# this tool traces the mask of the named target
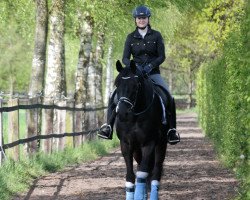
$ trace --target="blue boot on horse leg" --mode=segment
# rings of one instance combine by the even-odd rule
[[[131,182],[126,182],[126,200],[134,200],[134,195],[135,185]]]
[[[134,200],[147,200],[147,192],[146,179],[148,175],[148,174],[149,173],[145,172],[138,171],[136,174],[136,184],[135,191]]]
[[[159,187],[159,181],[155,180],[154,179],[151,183],[151,189],[150,196],[150,200],[158,200],[159,199],[158,195]]]

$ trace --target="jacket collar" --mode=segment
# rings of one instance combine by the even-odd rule
[[[138,38],[142,38],[142,37],[139,32],[138,30],[138,26],[134,32],[133,37]],[[147,35],[152,33],[152,30],[150,25],[148,25],[148,30],[146,34]]]

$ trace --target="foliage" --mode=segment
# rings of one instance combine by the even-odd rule
[[[207,56],[214,56],[218,51],[218,49],[222,47],[225,41],[232,30],[238,30],[240,22],[244,14],[243,8],[245,0],[234,1],[230,0],[225,0],[221,1],[217,0],[210,0],[200,13],[197,13],[196,18],[197,16],[199,26],[197,26],[197,31],[196,36],[201,48],[202,48]]]
[[[33,40],[34,36],[33,31],[30,31],[34,26],[35,21],[34,20],[34,4],[32,1],[22,0],[16,0],[12,1],[0,1],[0,39],[0,52],[1,50],[0,59],[0,90],[8,91],[13,83],[15,90],[26,90],[28,89],[32,56]]]
[[[250,62],[249,51],[249,26],[250,12],[248,11],[246,15],[246,19],[241,21],[237,26],[232,29],[223,45],[223,50],[220,58],[208,64],[203,65],[199,71],[199,74],[197,79],[198,85],[197,91],[200,122],[207,135],[212,138],[222,158],[228,166],[234,169],[240,179],[242,180],[244,187],[242,194],[242,198],[249,198],[250,166],[249,160],[250,154],[250,126],[249,128],[250,118],[249,112],[250,108],[249,104],[250,92],[250,70],[249,66]]]
[[[182,14],[182,19],[178,26],[178,28],[175,32],[174,38],[171,39],[167,47],[167,58],[165,64],[164,64],[168,70],[172,72],[171,77],[169,74],[167,79],[173,79],[173,93],[182,93],[183,90],[187,92],[195,89],[195,85],[194,81],[198,68],[214,59],[221,54],[221,50],[228,35],[232,30],[237,29],[244,14],[243,10],[244,0],[236,1],[227,0],[223,1],[217,0],[206,1],[206,3],[200,8],[198,4],[199,9],[190,9],[190,11]]]
[[[95,159],[100,156],[107,154],[109,150],[113,149],[113,148],[118,146],[119,143],[117,137],[110,141],[99,141],[101,140],[86,142],[82,147],[76,148],[68,148],[63,151],[48,155],[41,153],[38,154],[31,159],[24,159],[18,162],[15,162],[11,160],[7,160],[4,164],[0,169],[0,200],[8,200],[12,196],[18,193],[26,191],[32,183],[34,179],[49,172],[53,172],[61,170],[67,165],[85,162]]]
[[[66,53],[66,70],[68,87],[71,91],[74,87],[75,70],[76,70],[79,47],[79,15],[85,11],[90,12],[94,20],[95,27],[94,34],[99,30],[103,30],[106,35],[106,51],[111,40],[113,40],[114,46],[114,62],[121,57],[123,49],[124,42],[126,35],[134,29],[134,21],[131,14],[134,7],[138,5],[144,4],[150,7],[152,11],[152,16],[151,21],[154,29],[161,31],[167,42],[171,40],[176,30],[177,26],[183,18],[181,12],[186,12],[200,7],[204,1],[200,1],[186,0],[182,1],[176,0],[166,1],[156,0],[152,1],[146,0],[134,0],[130,1],[116,0],[107,0],[103,1],[95,0],[74,0],[70,1],[66,1],[65,9],[66,25],[65,43]],[[1,39],[0,46],[0,50],[5,53],[0,55],[0,90],[8,91],[12,82],[16,91],[27,91],[29,83],[31,68],[34,39],[35,25],[35,2],[31,0],[5,0],[0,2],[0,29],[3,30],[0,34]],[[51,7],[51,0],[49,0],[49,11]],[[10,74],[14,78],[10,79]]]

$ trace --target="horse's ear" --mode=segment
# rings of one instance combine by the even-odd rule
[[[132,70],[134,74],[136,71],[136,64],[134,60],[131,60],[130,63],[130,67]]]
[[[118,72],[121,72],[123,69],[123,67],[120,61],[121,60],[117,60],[116,64],[116,68]]]

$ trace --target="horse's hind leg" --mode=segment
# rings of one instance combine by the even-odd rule
[[[122,155],[123,155],[125,162],[127,171],[126,176],[126,200],[134,200],[134,191],[135,175],[133,171],[133,151],[132,147],[128,144],[121,141],[120,143]]]
[[[151,183],[151,187],[150,200],[158,200],[158,195],[159,185],[162,173],[163,167],[163,163],[165,158],[167,145],[167,142],[164,141],[157,145],[155,151],[155,164],[152,173]]]

